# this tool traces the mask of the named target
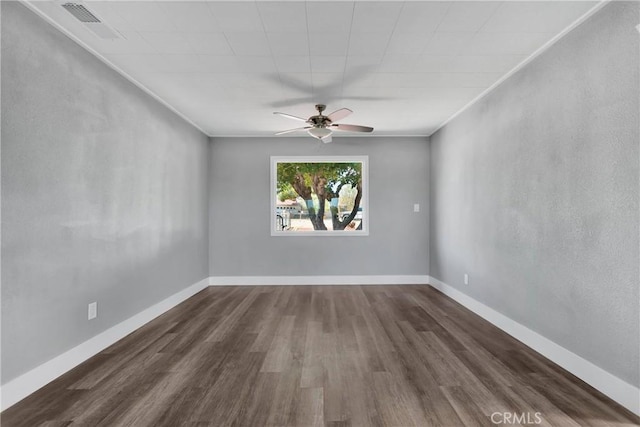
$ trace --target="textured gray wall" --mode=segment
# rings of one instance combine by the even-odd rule
[[[208,138],[180,119],[17,2],[2,2],[2,379],[4,383],[165,298],[208,276],[208,225],[207,198]],[[98,301],[98,319],[87,321],[87,303]]]
[[[210,271],[213,276],[361,275],[428,275],[428,143],[426,138],[335,138],[332,144],[324,144],[309,137],[296,138],[213,138],[211,147],[210,192]],[[270,159],[272,155],[310,156],[323,155],[369,155],[369,200],[370,234],[364,237],[271,237],[270,232]],[[421,203],[421,212],[413,213],[413,203]]]
[[[634,27],[639,24],[639,3],[612,2],[464,113],[431,137],[431,275],[453,286],[634,385],[639,386],[639,181],[639,35]],[[463,273],[470,274],[470,285],[463,285]]]

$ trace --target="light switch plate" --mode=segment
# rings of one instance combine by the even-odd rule
[[[97,302],[93,302],[88,305],[88,320],[91,320],[97,317]]]

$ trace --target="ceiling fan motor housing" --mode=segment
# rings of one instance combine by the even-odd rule
[[[316,104],[315,107],[319,114],[311,117],[307,120],[307,122],[317,128],[325,128],[331,125],[332,121],[328,117],[323,115],[322,112],[326,109],[326,105],[322,104]]]
[[[317,116],[313,116],[309,118],[308,123],[314,126],[315,127],[325,127],[329,126],[332,122],[326,116],[318,115]]]

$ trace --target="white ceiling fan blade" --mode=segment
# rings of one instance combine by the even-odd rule
[[[342,131],[363,132],[372,132],[374,128],[370,127],[358,125],[344,124],[332,124],[331,127]]]
[[[296,116],[284,113],[278,112],[274,112],[273,114],[279,115],[285,117],[304,122],[307,122],[307,119],[306,119]]]
[[[321,141],[324,143],[331,143],[332,141],[332,137],[333,136],[329,135],[323,138],[321,138]]]
[[[283,131],[277,133],[274,135],[281,135],[290,133],[301,130],[305,130],[310,128],[310,126],[308,126],[306,127],[296,128]]]
[[[353,113],[353,111],[347,108],[342,108],[331,113],[326,117],[328,117],[330,121],[335,122],[340,120],[348,116]]]

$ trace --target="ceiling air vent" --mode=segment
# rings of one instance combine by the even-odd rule
[[[65,9],[75,17],[81,22],[86,23],[100,23],[101,21],[87,9],[84,5],[73,3],[66,3],[61,6]]]
[[[101,39],[117,39],[122,38],[120,34],[115,31],[105,24],[96,16],[82,4],[69,2],[60,5],[82,23],[83,25]]]

